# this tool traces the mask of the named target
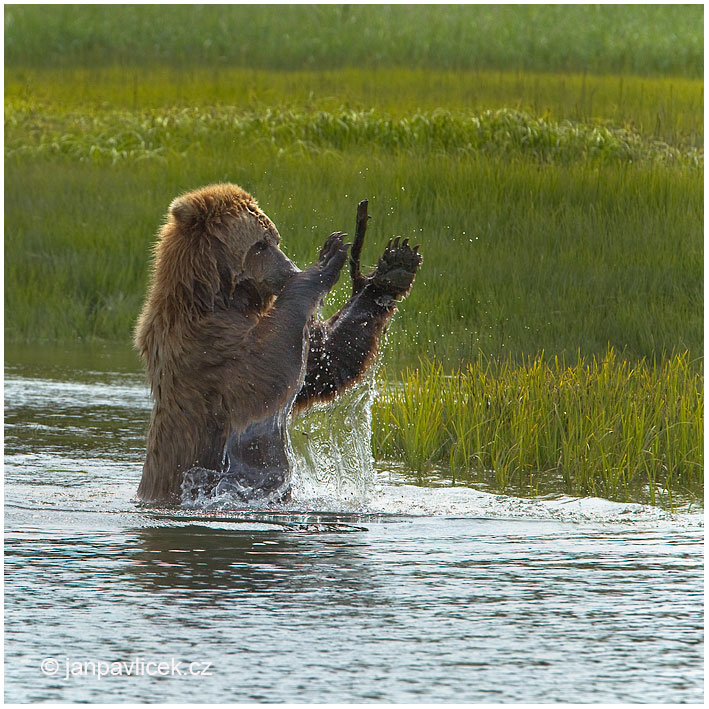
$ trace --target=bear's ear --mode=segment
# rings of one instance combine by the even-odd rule
[[[186,225],[195,219],[195,206],[191,200],[182,196],[180,196],[173,200],[169,208],[170,213],[179,224]]]

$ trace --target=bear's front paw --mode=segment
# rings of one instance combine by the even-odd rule
[[[319,256],[319,262],[315,264],[320,282],[327,290],[331,289],[338,280],[341,270],[345,263],[350,245],[349,243],[342,243],[346,234],[335,232],[329,236],[321,250]]]
[[[400,242],[400,236],[390,241],[375,270],[371,275],[371,284],[376,292],[388,295],[393,298],[405,296],[411,288],[415,275],[422,261],[422,255],[418,252],[419,246],[410,247],[407,238]]]

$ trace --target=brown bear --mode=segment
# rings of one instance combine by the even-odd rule
[[[176,504],[200,490],[212,493],[231,492],[246,500],[256,498],[287,499],[290,492],[287,427],[290,413],[330,399],[359,381],[375,356],[381,334],[395,309],[396,299],[408,293],[421,260],[417,247],[410,248],[407,241],[390,242],[376,269],[367,276],[358,275],[351,299],[330,319],[322,322],[317,313],[322,300],[336,282],[347,257],[348,246],[339,232],[328,237],[315,264],[301,272],[279,249],[280,235],[272,222],[259,208],[253,197],[236,185],[218,183],[175,198],[158,236],[149,292],[136,328],[135,343],[145,363],[154,403],[147,436],[147,454],[137,495],[142,501]]]

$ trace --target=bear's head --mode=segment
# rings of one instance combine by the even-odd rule
[[[216,184],[184,194],[174,200],[170,206],[166,221],[161,230],[155,252],[155,267],[150,298],[157,296],[168,299],[170,311],[177,309],[186,315],[192,315],[232,306],[237,302],[247,309],[266,310],[290,278],[298,269],[279,248],[280,236],[274,224],[259,208],[253,197],[238,186],[230,184]]]

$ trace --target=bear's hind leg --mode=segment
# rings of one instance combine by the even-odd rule
[[[212,498],[227,494],[246,502],[267,499],[274,502],[282,502],[290,499],[290,465],[286,451],[287,439],[282,416],[275,416],[251,425],[241,434],[231,433],[224,452],[224,462],[221,470],[210,470],[200,467],[193,468],[185,473],[182,485],[182,502],[196,502],[202,498]]]

